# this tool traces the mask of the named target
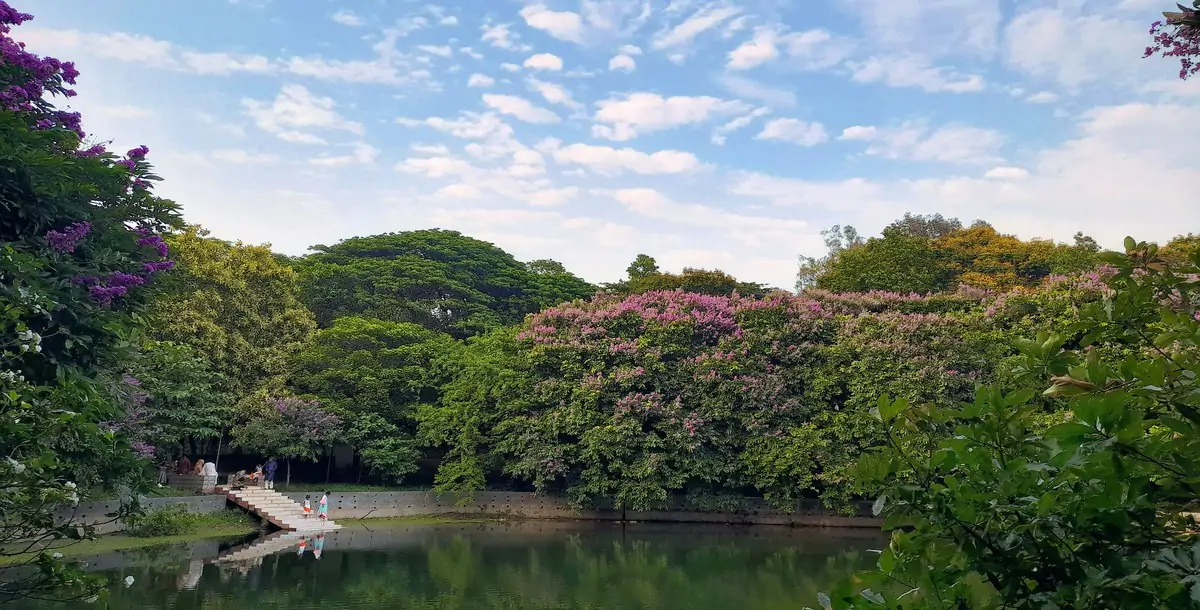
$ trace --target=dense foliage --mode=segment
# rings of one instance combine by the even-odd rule
[[[1045,240],[1024,241],[998,232],[986,222],[977,221],[965,229],[956,218],[907,215],[885,228],[882,235],[863,241],[852,228],[835,227],[825,233],[829,254],[821,259],[802,259],[797,283],[803,286],[812,285],[837,292],[856,292],[876,290],[924,293],[938,292],[964,285],[980,288],[1006,290],[1017,286],[1034,287],[1050,275],[1084,271],[1096,266],[1099,248],[1091,238],[1078,233],[1072,246]]]
[[[948,608],[973,607],[1036,608],[1193,608],[1200,604],[1200,546],[1194,517],[1185,512],[1200,492],[1200,394],[1196,387],[1200,366],[1200,250],[1193,250],[1186,262],[1173,266],[1159,257],[1157,246],[1127,240],[1127,255],[1105,257],[1117,267],[1107,282],[1111,290],[1104,300],[1084,307],[1074,331],[1084,334],[1079,348],[1063,349],[1068,337],[1049,333],[1017,343],[1024,357],[1019,376],[1028,386],[1005,394],[999,387],[980,387],[974,400],[949,409],[882,397],[874,414],[886,425],[888,443],[860,465],[860,473],[887,486],[877,503],[895,533],[878,566],[824,600],[827,607]],[[1040,393],[1061,405],[1051,423],[1038,416],[1042,407],[1033,399]],[[941,431],[935,444],[925,442],[929,430]],[[1123,352],[1098,349],[1105,345],[1125,347]]]
[[[657,291],[681,290],[693,293],[720,296],[727,296],[735,292],[744,296],[763,296],[770,290],[764,286],[756,283],[742,282],[730,275],[719,270],[712,270],[685,268],[678,274],[661,272],[654,258],[644,254],[639,254],[627,269],[627,279],[605,286],[606,290],[613,293],[626,295]]]
[[[11,27],[31,18],[0,1],[0,445],[4,453],[0,466],[0,556],[16,555],[47,541],[87,536],[91,529],[54,519],[56,509],[76,503],[87,489],[104,488],[128,491],[139,483],[144,463],[133,450],[130,437],[114,432],[126,414],[105,380],[115,376],[138,331],[138,314],[156,277],[173,266],[159,233],[178,224],[176,205],[153,196],[146,147],[139,147],[120,157],[96,146],[80,149],[84,136],[78,114],[56,110],[48,98],[74,96],[69,88],[79,74],[71,63],[32,55],[10,37]],[[102,583],[45,553],[21,561],[30,565],[0,582],[0,602],[26,597],[68,598],[93,595]]]
[[[208,237],[206,232],[194,226],[168,239],[179,267],[166,284],[166,291],[153,303],[153,333],[156,338],[189,346],[206,358],[223,378],[233,399],[239,401],[257,393],[275,391],[281,387],[289,359],[302,347],[315,328],[313,316],[300,300],[296,271],[276,259],[268,247],[231,243]]]
[[[397,322],[409,322],[459,337],[470,336],[500,326],[518,323],[525,315],[549,306],[591,295],[595,289],[558,265],[524,265],[497,247],[453,231],[424,230],[348,239],[334,246],[315,246],[316,253],[297,264],[302,276],[303,298],[323,327],[339,316],[362,316]]]

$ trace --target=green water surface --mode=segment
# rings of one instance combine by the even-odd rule
[[[635,524],[539,523],[475,523],[448,525],[355,526],[290,546],[276,553],[238,563],[212,562],[237,547],[213,542],[169,546],[89,558],[93,568],[117,583],[107,600],[86,605],[50,605],[28,602],[12,607],[25,610],[49,608],[194,609],[339,609],[390,608],[441,610],[610,609],[778,610],[817,607],[816,595],[834,581],[873,563],[883,539],[878,532],[861,530]],[[129,575],[135,579],[129,587],[119,584]]]

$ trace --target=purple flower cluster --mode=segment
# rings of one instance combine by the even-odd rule
[[[138,456],[144,459],[151,459],[154,457],[156,450],[155,446],[146,443],[141,441],[134,441],[131,445],[131,447]]]
[[[1180,64],[1179,78],[1184,80],[1200,72],[1200,63],[1195,58],[1200,56],[1200,28],[1194,24],[1200,19],[1200,12],[1187,10],[1183,19],[1169,23],[1157,21],[1152,24],[1149,31],[1152,37],[1152,45],[1145,48],[1144,59],[1159,53],[1163,58],[1174,57],[1179,58]]]
[[[169,252],[168,246],[160,235],[150,234],[139,238],[136,242],[138,246],[145,247],[151,247],[155,249],[161,257],[166,257]]]
[[[46,240],[53,249],[59,252],[66,253],[74,252],[75,249],[91,230],[92,226],[89,222],[83,221],[71,224],[60,231],[52,230],[46,232]]]
[[[32,15],[16,11],[7,2],[0,0],[0,65],[16,67],[19,71],[16,82],[0,82],[0,108],[15,111],[27,111],[47,110],[42,98],[47,92],[68,97],[74,96],[76,91],[63,87],[63,83],[74,84],[80,73],[71,62],[63,62],[51,57],[42,58],[25,50],[24,44],[16,41],[9,35],[13,27],[32,19]],[[36,129],[49,129],[59,126],[76,132],[80,138],[84,137],[78,113],[59,111],[48,111],[32,121]]]

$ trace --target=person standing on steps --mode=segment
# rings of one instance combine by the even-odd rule
[[[328,509],[328,498],[329,492],[327,491],[323,493],[323,494],[318,503],[318,518],[324,521],[328,519],[327,513]]]
[[[274,481],[277,468],[277,463],[275,457],[270,457],[265,466],[263,471],[264,473],[264,483],[265,489],[274,489]]]

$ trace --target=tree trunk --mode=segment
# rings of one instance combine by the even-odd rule
[[[219,440],[215,458],[214,461],[214,468],[218,469],[218,477],[219,475],[219,461],[222,447],[223,443],[224,430],[222,428],[219,438]]]
[[[363,468],[363,460],[361,454],[357,455],[358,467],[358,472],[357,477],[356,484],[361,484],[361,479]]]
[[[287,470],[285,482],[285,489],[290,489],[290,458],[286,459]]]
[[[333,454],[331,446],[327,450],[327,466],[326,479],[325,483],[328,484],[330,481],[330,477],[332,461]]]

